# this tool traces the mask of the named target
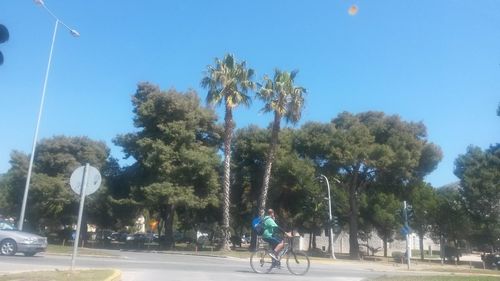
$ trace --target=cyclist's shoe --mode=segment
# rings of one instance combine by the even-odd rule
[[[272,268],[274,268],[281,269],[281,265],[280,261],[274,260],[272,262]]]
[[[278,261],[278,259],[275,254],[271,252],[270,254],[269,252],[269,256],[271,256],[273,260],[273,262],[276,261]]]

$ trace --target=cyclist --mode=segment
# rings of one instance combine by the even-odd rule
[[[272,252],[269,254],[274,260],[278,260],[279,253],[284,247],[284,242],[282,238],[276,235],[277,234],[275,230],[278,230],[285,234],[288,237],[292,237],[290,233],[284,231],[276,224],[275,219],[275,214],[273,209],[268,209],[267,214],[264,218],[264,232],[262,236],[263,240],[269,244],[274,252]]]

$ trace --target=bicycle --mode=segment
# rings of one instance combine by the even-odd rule
[[[250,264],[253,271],[257,273],[268,273],[274,268],[281,268],[281,263],[282,257],[286,256],[286,265],[290,273],[297,275],[303,275],[307,273],[310,267],[310,261],[308,257],[304,252],[298,251],[293,251],[293,239],[285,238],[285,246],[278,256],[278,260],[273,259],[269,254],[271,249],[265,248],[260,248],[251,255],[250,260]]]

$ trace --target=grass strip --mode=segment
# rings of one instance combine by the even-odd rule
[[[48,253],[63,254],[67,254],[71,255],[73,252],[73,248],[72,246],[52,245],[49,244],[46,251]],[[104,252],[98,249],[84,248],[79,247],[77,253],[79,255],[83,255],[104,256],[117,256],[119,255],[115,255],[108,253],[110,252]]]

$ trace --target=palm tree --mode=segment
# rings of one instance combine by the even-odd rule
[[[214,66],[208,66],[206,74],[201,82],[201,86],[208,89],[207,99],[207,103],[214,105],[224,105],[225,109],[224,126],[224,165],[223,188],[223,203],[222,248],[225,250],[230,250],[230,233],[229,229],[230,221],[230,217],[229,213],[230,207],[230,172],[231,150],[231,144],[235,125],[233,119],[233,109],[240,104],[248,106],[252,100],[247,94],[249,90],[255,89],[255,83],[251,81],[253,80],[254,70],[250,68],[247,69],[245,61],[238,64],[232,54],[226,54],[222,61],[216,57]]]
[[[273,80],[265,75],[263,85],[259,85],[260,89],[257,95],[265,104],[262,112],[274,112],[274,119],[272,125],[271,145],[270,145],[266,161],[261,194],[259,201],[259,210],[261,214],[264,211],[268,193],[270,176],[273,163],[278,142],[278,136],[280,129],[280,122],[283,117],[288,123],[296,124],[300,119],[304,103],[304,97],[306,92],[305,88],[294,85],[294,80],[298,72],[297,70],[290,72],[282,71],[276,68]]]

